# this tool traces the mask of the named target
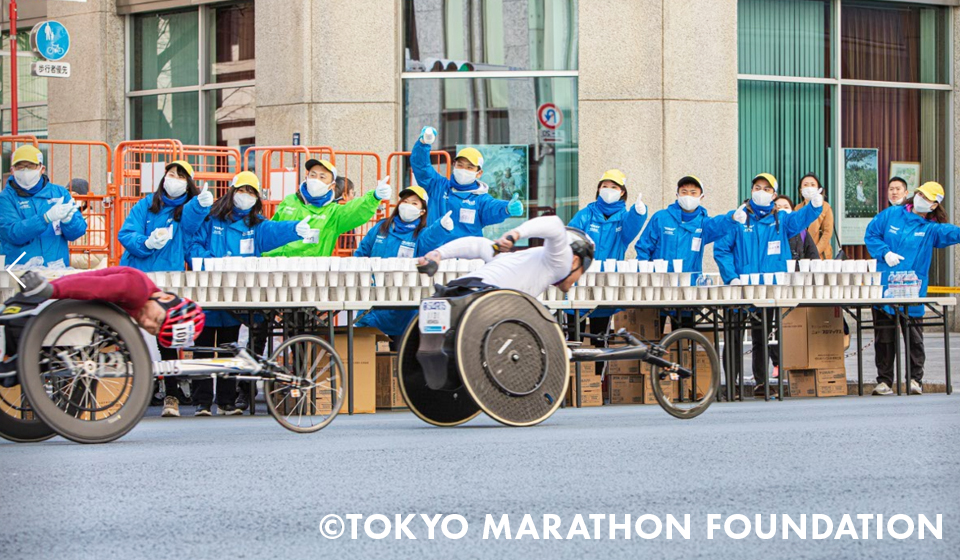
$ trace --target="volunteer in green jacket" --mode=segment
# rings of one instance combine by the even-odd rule
[[[388,176],[379,181],[375,190],[344,204],[334,201],[334,187],[337,177],[337,170],[329,161],[312,159],[306,162],[307,177],[297,192],[284,198],[273,216],[272,221],[300,221],[308,217],[313,235],[286,245],[263,255],[288,257],[307,256],[331,256],[336,245],[337,237],[370,221],[382,200],[389,200],[392,194]]]

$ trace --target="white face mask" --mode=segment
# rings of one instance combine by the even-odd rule
[[[766,206],[770,205],[775,197],[775,194],[771,193],[761,190],[752,192],[752,200],[756,205],[761,206]]]
[[[917,194],[914,198],[913,201],[914,210],[918,213],[922,214],[926,214],[932,211],[933,207],[933,203],[929,201],[921,195]]]
[[[164,184],[163,188],[169,197],[175,199],[183,196],[187,189],[187,181],[179,178],[174,178],[167,176],[164,180]]]
[[[679,205],[682,209],[686,211],[691,212],[695,210],[700,207],[701,201],[701,197],[693,196],[678,196],[677,200]]]
[[[408,203],[403,203],[398,206],[398,213],[401,220],[405,222],[412,222],[419,218],[421,214],[421,210],[416,205]]]
[[[255,204],[257,200],[256,196],[246,193],[238,192],[234,194],[233,201],[234,206],[239,210],[244,211],[251,209]]]
[[[35,186],[39,182],[41,175],[39,167],[35,169],[23,169],[14,171],[14,176],[17,183],[25,189],[29,189]]]
[[[306,183],[306,188],[311,197],[321,197],[326,195],[330,190],[332,183],[326,184],[318,179],[307,178]]]
[[[476,182],[478,172],[470,171],[466,169],[456,168],[454,171],[454,179],[459,185],[466,186]]]
[[[777,211],[778,213],[783,214],[789,214],[793,211],[791,209],[787,208],[779,208]]]
[[[823,190],[816,187],[805,187],[801,189],[801,195],[806,199],[814,196]]]
[[[605,203],[610,204],[614,203],[620,199],[622,195],[621,191],[619,189],[606,187],[608,188],[600,188],[599,196]]]

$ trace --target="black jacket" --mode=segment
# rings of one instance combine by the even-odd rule
[[[789,243],[793,260],[808,259],[814,259],[819,260],[820,256],[816,245],[809,234],[805,236],[801,234],[789,239]]]

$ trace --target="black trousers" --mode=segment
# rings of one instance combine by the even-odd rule
[[[887,314],[880,310],[874,308],[875,340],[875,361],[877,369],[877,383],[883,382],[893,387],[896,355],[895,325],[896,321],[895,317]],[[915,319],[908,319],[901,317],[899,321],[905,344],[908,336],[910,349],[908,358],[910,362],[910,377],[922,385],[925,360],[925,351],[922,328]]]
[[[195,341],[195,346],[214,347],[219,345],[238,341],[240,325],[228,327],[205,327]],[[194,398],[194,403],[198,406],[212,406],[214,398],[214,381],[211,377],[197,380],[192,383]],[[237,391],[237,380],[233,378],[222,378],[217,378],[216,397],[218,406],[235,405]],[[216,357],[214,353],[202,352],[194,352],[194,358],[211,358]]]
[[[767,336],[765,336],[762,325],[762,316],[758,316],[756,321],[751,326],[751,335],[753,342],[752,367],[756,385],[765,384],[767,380],[768,366],[768,362],[764,362],[763,349],[764,345],[767,346],[769,361],[775,366],[779,366],[779,351],[778,347],[769,345]],[[768,328],[768,334],[772,329],[774,324],[775,314],[773,309],[768,309],[757,312],[765,314]]]
[[[172,396],[178,398],[179,401],[183,395],[179,387],[179,378],[175,377],[167,377],[163,380],[166,397]],[[179,353],[178,349],[162,347],[158,343],[159,353],[162,360],[166,361],[179,359]]]

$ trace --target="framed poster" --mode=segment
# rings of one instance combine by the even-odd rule
[[[526,220],[529,213],[529,176],[528,145],[473,145],[480,152],[484,159],[483,174],[478,180],[489,188],[488,193],[495,199],[509,201],[516,194],[524,205],[524,214],[519,217],[511,217],[498,224],[484,227],[484,236],[490,239],[497,239]],[[457,152],[468,146],[456,145]]]
[[[878,149],[868,148],[844,148],[844,160],[842,192],[842,204],[840,235],[842,244],[847,245],[863,244],[866,227],[879,210]]]
[[[900,177],[906,181],[908,191],[914,191],[920,184],[921,162],[892,161],[890,164],[890,172],[888,181],[894,177]]]

